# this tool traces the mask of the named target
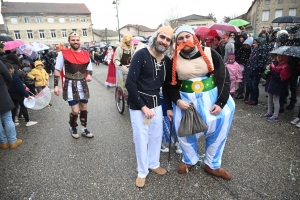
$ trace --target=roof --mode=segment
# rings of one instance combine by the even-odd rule
[[[42,3],[22,2],[3,2],[2,6],[1,7],[1,13],[4,14],[12,14],[27,13],[52,14],[92,14],[84,3]]]
[[[93,33],[96,35],[103,37],[105,36],[105,29],[93,29]],[[118,36],[118,32],[116,31],[111,30],[107,29],[107,37],[111,37]]]
[[[212,17],[208,16],[204,16],[193,14],[188,16],[182,17],[177,19],[178,21],[182,21],[197,20],[201,20],[212,19]]]
[[[130,27],[132,27],[136,29],[139,29],[139,31],[146,32],[152,32],[156,31],[156,29],[152,29],[147,27],[143,25],[133,24],[128,24],[119,29]]]

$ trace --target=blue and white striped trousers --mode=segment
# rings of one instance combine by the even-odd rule
[[[235,105],[234,101],[230,95],[227,103],[223,108],[220,114],[216,116],[211,114],[209,110],[214,105],[217,100],[218,94],[217,87],[214,88],[205,92],[200,92],[188,93],[180,91],[182,100],[189,102],[194,104],[196,110],[197,110],[201,117],[208,126],[208,130],[207,131],[195,134],[185,137],[178,137],[183,153],[183,163],[190,165],[195,165],[199,161],[200,157],[198,153],[198,138],[203,135],[206,136],[206,153],[204,162],[212,169],[219,169],[221,166],[221,160],[224,148],[234,115]],[[174,119],[174,123],[176,134],[177,134],[181,119],[184,113],[185,112],[173,103]],[[190,81],[200,81],[208,77],[196,78],[190,79]]]

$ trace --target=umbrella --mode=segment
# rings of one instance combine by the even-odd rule
[[[14,41],[8,41],[4,43],[6,50],[11,50],[20,46],[24,45],[24,42],[20,40],[16,40]]]
[[[12,41],[14,40],[10,37],[5,35],[0,35],[0,41]]]
[[[241,30],[237,27],[227,23],[216,23],[208,27],[209,29],[220,30],[228,31],[233,32],[241,32]]]
[[[280,47],[270,52],[270,53],[274,54],[287,55],[285,56],[299,57],[300,59],[300,47],[298,46],[283,46],[281,47]]]
[[[238,27],[243,26],[250,24],[249,22],[242,19],[232,19],[234,20],[230,20],[229,23],[230,24]]]
[[[33,46],[34,51],[37,51],[35,52],[46,50],[50,48],[50,47],[42,43],[38,42],[31,42],[33,43],[29,43]]]
[[[140,36],[136,36],[132,38],[135,39],[136,39],[142,42],[145,42],[146,40],[146,39]]]
[[[273,20],[272,23],[296,23],[300,22],[300,17],[292,16],[282,16],[284,17],[279,17]]]
[[[32,45],[28,44],[25,44],[17,48],[17,54],[23,54],[27,56],[32,59],[37,59],[38,55],[36,51],[34,49]]]
[[[203,26],[199,26],[198,28],[194,29],[195,35],[199,36],[200,37],[205,38],[208,33],[211,29],[207,28],[209,27]]]

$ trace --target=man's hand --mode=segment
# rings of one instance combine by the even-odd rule
[[[54,90],[54,94],[57,96],[61,95],[60,94],[60,90],[58,86],[55,86]]]
[[[88,82],[92,81],[92,79],[91,75],[87,75],[85,79],[86,79],[87,83]]]
[[[183,110],[184,110],[188,109],[191,105],[191,104],[183,100],[179,100],[178,102],[178,106]]]
[[[32,96],[28,96],[27,99],[32,99]]]
[[[173,117],[173,110],[167,110],[167,115],[170,121],[172,121]]]
[[[143,113],[144,113],[146,118],[149,119],[153,118],[154,116],[154,112],[146,106],[143,106],[141,109]]]
[[[222,111],[222,108],[219,106],[215,104],[216,105],[212,105],[214,106],[210,109],[210,113],[213,115],[217,115],[221,113],[220,112]]]

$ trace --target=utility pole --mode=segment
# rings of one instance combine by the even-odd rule
[[[108,41],[107,40],[107,28],[105,28],[105,32],[106,42],[106,45]]]
[[[118,29],[119,43],[121,40],[120,35],[119,22],[118,8],[119,1],[118,3],[118,1],[120,0],[114,0],[112,4],[115,4],[116,6],[117,13],[116,18],[117,16]]]

